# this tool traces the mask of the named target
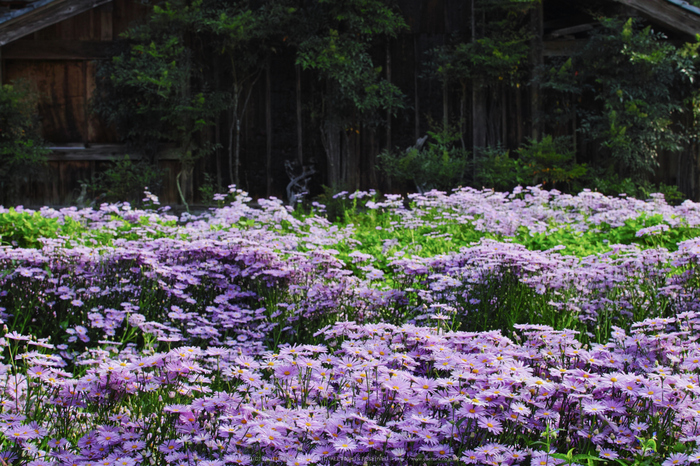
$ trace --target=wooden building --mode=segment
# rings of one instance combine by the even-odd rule
[[[146,16],[149,6],[130,0],[41,0],[36,1],[12,0],[0,2],[0,83],[5,84],[24,78],[34,83],[40,95],[39,107],[43,136],[53,149],[49,159],[50,177],[48,182],[42,181],[27,186],[24,202],[30,205],[62,205],[74,202],[79,195],[80,180],[88,180],[94,173],[116,158],[124,156],[124,149],[113,130],[104,126],[90,111],[89,104],[95,88],[96,60],[109,59],[112,41],[135,21]]]
[[[24,205],[61,205],[74,202],[79,194],[79,180],[87,179],[125,152],[114,130],[104,125],[89,112],[89,103],[95,88],[96,60],[109,59],[111,43],[134,22],[147,17],[150,6],[135,0],[0,0],[0,83],[7,84],[20,77],[34,82],[41,95],[40,110],[44,137],[54,149],[50,157],[51,181],[28,186]],[[439,86],[419,81],[419,64],[424,51],[444,42],[446,37],[470,21],[469,0],[397,0],[397,4],[412,29],[388,44],[384,58],[390,65],[392,79],[409,98],[412,108],[400,118],[389,119],[388,128],[353,136],[351,158],[357,169],[351,188],[375,187],[381,178],[376,169],[376,154],[386,146],[408,147],[428,129],[425,115],[441,115],[451,99],[443,97]],[[283,195],[288,179],[282,167],[285,159],[293,158],[296,150],[295,93],[309,90],[295,88],[293,57],[281,56],[272,61],[271,83],[262,79],[253,95],[243,126],[243,186],[254,195]],[[537,88],[531,87],[504,91],[489,111],[498,113],[497,124],[487,127],[480,115],[487,111],[483,99],[475,95],[469,102],[470,146],[482,146],[496,140],[510,147],[517,147],[526,137],[538,135],[537,113],[542,111]],[[550,57],[568,55],[579,46],[593,25],[582,11],[590,7],[590,1],[545,0],[532,14],[534,41],[532,52],[534,62],[543,63]],[[681,0],[591,0],[609,10],[631,16],[641,16],[668,34],[671,40],[693,40],[700,31],[700,10]],[[691,151],[663,161],[658,180],[678,184],[689,197],[700,201],[700,164],[697,154]],[[179,161],[163,156],[159,163],[167,172],[160,198],[167,203],[178,203],[175,176],[179,170]],[[304,141],[309,158],[323,159],[318,134],[309,134]],[[195,167],[195,188],[205,172],[222,171],[217,160],[208,160]],[[275,170],[259,165],[270,151],[274,154]],[[265,98],[272,93],[272,105]]]

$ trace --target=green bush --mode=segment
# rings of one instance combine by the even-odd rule
[[[428,131],[429,139],[422,148],[410,147],[404,154],[398,155],[385,151],[379,154],[380,168],[391,177],[401,181],[414,183],[417,190],[422,193],[432,189],[447,190],[457,187],[463,180],[466,168],[469,153],[461,145],[461,136],[458,129],[454,127],[449,127],[440,131]]]
[[[576,164],[573,151],[570,146],[571,137],[553,137],[547,134],[539,141],[530,140],[518,150],[521,163],[526,174],[533,185],[542,184],[549,188],[570,188],[571,182],[585,175],[587,168],[585,164]]]
[[[685,198],[684,194],[679,191],[677,186],[673,185],[667,185],[663,183],[655,184],[647,180],[636,180],[629,177],[624,178],[615,173],[610,167],[607,170],[599,169],[591,171],[590,176],[585,177],[585,184],[606,195],[615,195],[624,194],[630,197],[641,199],[649,199],[653,193],[660,193],[664,194],[665,200],[670,204],[676,205],[681,203]]]
[[[21,185],[35,179],[44,173],[46,166],[46,160],[49,150],[45,148],[39,132],[37,108],[37,96],[34,90],[27,82],[18,81],[11,85],[0,86],[0,201],[7,203],[15,203]]]
[[[477,159],[475,172],[477,185],[501,191],[509,191],[519,185],[536,185],[541,184],[548,188],[555,188],[565,191],[572,191],[575,186],[575,182],[583,177],[587,172],[587,165],[575,163],[574,154],[570,147],[570,137],[554,137],[547,135],[539,141],[531,140],[517,150],[518,157],[511,157],[510,152],[499,147],[491,147],[483,149]]]
[[[105,171],[97,174],[90,179],[81,181],[82,187],[93,203],[110,202],[128,202],[134,205],[141,205],[144,195],[144,191],[147,187],[153,192],[157,192],[162,182],[163,172],[144,161],[132,162],[127,154],[123,159],[116,161],[112,167]]]
[[[511,156],[510,151],[506,150],[499,146],[483,148],[477,158],[474,170],[476,182],[475,187],[491,188],[497,191],[511,191],[515,186],[528,184],[530,180],[526,176],[522,162],[517,158]]]

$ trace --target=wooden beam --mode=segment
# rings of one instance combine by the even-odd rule
[[[597,23],[588,23],[584,24],[581,24],[558,29],[549,33],[548,35],[554,38],[578,33],[585,32],[592,30]]]
[[[566,56],[570,56],[579,51],[583,48],[586,42],[585,40],[561,40],[557,41],[543,41],[543,56],[547,57]]]
[[[620,3],[626,5],[636,10],[642,15],[654,23],[660,23],[663,27],[675,32],[694,38],[696,34],[700,34],[700,13],[693,8],[688,6],[684,6],[682,2],[667,0],[662,1],[658,0],[614,0]]]
[[[3,58],[8,59],[49,60],[90,60],[110,57],[110,42],[102,41],[54,40],[17,40],[3,47]]]
[[[125,144],[92,144],[88,147],[81,143],[67,144],[60,146],[47,147],[52,151],[48,156],[48,161],[114,161],[123,159],[127,153]],[[158,160],[178,160],[181,152],[170,147],[165,147],[159,153]],[[142,158],[140,154],[130,154],[129,155],[130,160],[137,161]]]
[[[27,8],[13,11],[0,19],[0,46],[7,44],[28,35],[108,2],[113,0],[40,0],[31,4]]]
[[[125,154],[125,146],[120,144],[97,144],[87,147],[80,145],[67,144],[63,146],[47,147],[53,152],[47,156],[49,161],[111,161],[123,158]],[[138,160],[140,156],[129,156],[133,160]]]
[[[99,8],[101,40],[105,41],[109,41],[113,40],[113,3],[110,3],[103,5]]]

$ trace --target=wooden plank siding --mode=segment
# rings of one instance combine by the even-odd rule
[[[150,7],[136,0],[93,0],[95,7],[47,25],[0,47],[0,83],[9,83],[21,77],[33,81],[41,95],[40,104],[44,138],[59,147],[49,158],[49,178],[31,183],[24,191],[23,201],[26,205],[57,204],[64,205],[78,198],[81,182],[106,169],[125,152],[113,128],[107,127],[89,112],[89,102],[95,91],[96,60],[107,59],[112,41],[136,22],[145,19]],[[373,58],[386,75],[386,64],[391,63],[391,79],[406,95],[406,108],[391,120],[389,135],[384,125],[372,129],[359,123],[347,132],[350,156],[347,162],[354,167],[350,189],[384,186],[385,190],[397,192],[412,186],[388,185],[377,167],[377,154],[389,145],[396,150],[404,150],[431,129],[428,121],[441,122],[444,102],[450,121],[457,122],[460,116],[460,90],[452,88],[445,96],[440,81],[427,76],[421,65],[427,51],[448,41],[451,34],[470,32],[470,0],[396,0],[397,7],[403,12],[410,29],[391,41],[388,47],[382,46],[372,50]],[[287,176],[283,167],[283,160],[297,159],[296,103],[296,75],[292,53],[281,53],[272,58],[270,78],[271,122],[267,123],[265,79],[257,84],[242,122],[241,179],[243,186],[255,196],[271,194],[283,198]],[[477,139],[513,150],[533,133],[532,115],[537,112],[538,102],[532,98],[532,89],[491,86],[486,93],[468,91],[464,104],[464,144],[471,149]],[[538,35],[542,35],[542,19],[545,31],[538,62],[572,54],[585,43],[579,33],[591,18],[581,18],[570,0],[543,0],[545,18],[538,18]],[[319,85],[310,72],[302,72],[301,82],[304,162],[315,162],[317,171],[322,173],[325,156],[320,140],[318,121],[311,116],[321,104],[312,100]],[[195,168],[193,189],[196,193],[206,173],[214,174],[218,167],[226,185],[229,118],[223,115],[218,121],[220,141],[223,147],[218,156],[199,161]],[[180,203],[175,180],[180,168],[179,161],[163,153],[158,164],[166,173],[160,194],[163,203]],[[272,133],[272,193],[267,192],[266,173],[267,131]],[[651,3],[664,4],[663,0],[617,0],[640,11]],[[663,175],[673,176],[681,162],[672,161],[664,165]],[[483,122],[483,133],[475,134],[471,129]],[[315,180],[315,190],[320,191],[320,180]],[[224,82],[229,78],[223,74],[218,77]],[[83,5],[85,0],[73,0]]]
[[[110,57],[110,42],[103,41],[81,40],[49,39],[51,40],[19,40],[11,43],[3,47],[3,59],[26,60],[85,60],[106,59]]]
[[[111,0],[44,0],[39,7],[30,4],[22,15],[23,10],[19,10],[9,19],[3,22],[0,31],[0,46],[36,33],[40,29],[44,30],[57,27],[64,23],[82,31],[91,27],[91,21],[83,19],[82,23],[78,23],[74,20],[86,14],[91,18],[93,9]]]
[[[143,19],[149,10],[149,6],[134,0],[89,1],[89,9],[55,21],[42,19],[47,25],[0,47],[0,84],[7,84],[19,79],[26,79],[34,83],[40,96],[39,104],[42,126],[42,136],[54,146],[63,146],[62,150],[56,150],[48,157],[48,178],[35,181],[24,187],[21,199],[26,205],[53,204],[64,205],[76,200],[80,193],[80,181],[90,179],[94,174],[107,169],[113,161],[124,156],[125,150],[118,142],[116,132],[89,112],[89,103],[95,91],[97,60],[108,59],[112,41],[135,21]],[[166,180],[164,188],[166,202],[176,203],[178,199],[176,185]],[[161,164],[172,174],[179,162],[171,160],[166,156]],[[22,18],[22,27],[31,28],[31,14]],[[83,5],[85,1],[74,2]]]

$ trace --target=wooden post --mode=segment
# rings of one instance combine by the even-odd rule
[[[215,129],[215,138],[216,148],[214,156],[215,156],[216,174],[217,189],[223,189],[222,176],[222,167],[221,158],[222,154],[221,147],[221,137],[222,113],[221,111],[217,113]],[[216,89],[220,90],[220,76],[219,61],[214,59],[213,64],[213,69]]]
[[[506,148],[507,145],[507,129],[508,125],[507,110],[507,95],[506,91],[505,86],[501,86],[501,96],[500,100],[501,106],[501,115],[502,119],[501,124],[501,145]]]
[[[272,148],[272,130],[271,107],[271,88],[270,71],[271,61],[268,57],[266,69],[266,146],[266,194],[269,198],[272,194],[272,177],[271,170]]]
[[[100,41],[112,41],[114,37],[113,36],[113,19],[112,15],[113,9],[113,1],[99,7],[100,17]]]
[[[516,130],[517,146],[520,146],[523,140],[523,131],[522,110],[523,112],[522,103],[522,91],[518,84],[516,88],[516,108],[517,126]]]
[[[387,152],[390,152],[392,148],[392,110],[390,105],[387,109],[386,120],[387,127],[386,144],[386,148]],[[392,75],[391,74],[391,55],[390,40],[391,39],[387,38],[386,45],[386,78],[388,83],[391,84]]]
[[[86,124],[87,128],[86,139],[87,143],[92,143],[96,141],[98,137],[98,121],[95,116],[91,114],[90,107],[90,102],[94,95],[96,88],[96,63],[91,61],[85,61],[84,64],[86,70],[85,75],[85,98]]]
[[[297,129],[297,159],[300,166],[303,166],[303,154],[302,131],[302,102],[301,79],[301,68],[298,64],[295,66],[296,74],[296,107]]]
[[[83,133],[83,141],[86,147],[88,147],[90,142],[90,128],[88,102],[91,96],[88,87],[88,62],[83,60],[82,66],[83,94],[83,108],[84,118],[82,131]]]
[[[472,138],[473,164],[473,179],[476,180],[477,165],[476,160],[481,149],[486,146],[486,126],[487,122],[486,101],[485,89],[483,83],[478,79],[472,79]],[[475,0],[471,0],[471,38],[473,42],[477,40]]]
[[[417,141],[420,137],[420,124],[419,101],[418,76],[418,71],[420,60],[419,56],[418,43],[418,34],[414,33],[413,35],[414,49],[414,116],[415,120],[414,139]]]
[[[536,142],[540,139],[542,130],[541,125],[541,103],[540,88],[536,81],[539,72],[538,68],[543,65],[543,9],[542,0],[539,0],[531,11],[531,32],[532,36],[530,57],[533,68],[533,83],[531,87],[531,115],[532,123],[531,136]]]
[[[448,131],[449,123],[449,86],[448,81],[446,78],[443,84],[443,129],[446,133]],[[444,39],[448,37],[448,23],[447,0],[443,4],[443,12],[444,20],[443,25],[444,29],[443,40],[443,45],[446,45],[446,39]]]
[[[443,83],[442,95],[443,117],[443,130],[447,132],[449,125],[449,87],[446,79]]]
[[[576,103],[576,97],[572,95],[571,99],[572,123],[572,134],[573,144],[574,164],[577,160],[577,147],[578,143],[577,138],[577,126]]]

